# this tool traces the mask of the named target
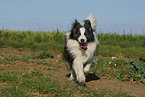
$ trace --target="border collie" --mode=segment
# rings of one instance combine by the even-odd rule
[[[97,26],[96,22],[96,18],[94,14],[92,12],[86,19],[83,26],[75,19],[74,23],[72,24],[72,28],[70,32],[65,34],[65,44],[64,48],[63,53],[64,58],[68,61],[70,65],[71,73],[69,80],[74,80],[80,84],[81,85],[85,85],[85,74],[88,74],[89,72],[89,70],[95,56],[97,47],[99,46],[99,42],[95,33],[96,27]]]

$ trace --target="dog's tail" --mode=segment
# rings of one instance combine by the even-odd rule
[[[96,17],[94,13],[92,13],[85,19],[90,20],[92,28],[94,31],[95,33],[97,25]]]

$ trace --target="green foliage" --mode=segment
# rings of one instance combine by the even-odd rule
[[[140,59],[137,63],[137,61],[129,62],[127,66],[126,65],[127,70],[122,71],[118,73],[118,78],[124,81],[139,81],[144,84],[145,84],[145,60],[141,58]]]
[[[51,61],[48,62],[45,60],[42,61],[42,60],[36,64],[40,65],[41,64],[49,66],[49,68],[47,69],[49,69],[54,66]]]
[[[97,36],[99,40],[100,44],[104,45],[115,46],[126,47],[124,48],[128,47],[126,48],[131,47],[145,47],[145,36],[143,35],[138,35],[124,34],[118,35],[120,34],[112,33],[114,34],[106,33],[98,33]]]
[[[94,61],[92,66],[91,69],[92,71],[93,69],[93,73],[94,71],[97,75],[102,76],[108,76],[112,78],[116,78],[116,76],[117,76],[119,71],[126,70],[126,67],[125,67],[127,63],[127,61],[122,58],[112,57],[113,58],[99,59],[95,59],[95,61]]]
[[[128,66],[130,77],[133,77],[131,78],[135,81],[141,81],[144,85],[145,83],[145,60],[141,58],[140,58],[139,62],[130,62],[128,65]]]
[[[40,53],[41,54],[35,57],[36,58],[42,59],[49,58],[54,58],[53,54],[50,52],[46,52],[44,51]]]
[[[21,48],[19,47],[28,48],[42,50],[51,50],[49,49],[58,50],[62,50],[63,46],[64,46],[65,36],[65,32],[61,32],[58,30],[55,32],[45,32],[41,31],[36,32],[30,31],[14,31],[4,30],[0,30],[0,47],[1,47],[5,45],[11,46],[15,48]],[[143,35],[134,35],[128,34],[130,35],[122,34],[120,35],[115,33],[111,34],[105,33],[98,33],[97,36],[99,41],[101,45],[110,46],[119,46],[124,48],[133,47],[145,47],[145,36]]]
[[[144,84],[145,84],[145,60],[141,58],[140,59],[137,63],[137,61],[128,62],[122,58],[111,57],[113,58],[109,59],[111,58],[103,59],[94,59],[96,60],[92,63],[95,65],[92,65],[91,70],[97,74],[97,75],[102,76],[110,76],[107,78],[116,78],[123,81],[133,81],[131,82],[136,81],[136,82],[138,81]]]
[[[3,45],[11,46],[15,48],[21,48],[19,47],[27,48],[43,50],[51,50],[49,49],[59,50],[63,48],[64,40],[65,40],[64,35],[66,33],[62,32],[58,32],[60,31],[54,32],[41,32],[25,31],[14,31],[4,30],[0,30],[0,47],[5,46]]]

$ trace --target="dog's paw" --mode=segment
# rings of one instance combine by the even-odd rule
[[[87,67],[84,68],[84,73],[87,74],[88,74],[90,70],[90,66],[92,65],[89,64],[85,66]]]
[[[71,80],[70,81],[75,79],[72,77],[71,77],[67,80]]]
[[[84,86],[86,85],[85,82],[78,82],[79,85]]]
[[[78,84],[83,85],[84,87],[85,83],[85,75],[83,75],[85,74],[81,75],[77,78]]]
[[[89,70],[85,70],[84,68],[84,73],[88,74],[89,72]]]
[[[84,67],[86,68],[84,68],[84,73],[87,73],[85,74],[89,73],[89,68]]]
[[[73,74],[71,72],[70,78],[67,80],[74,80]]]

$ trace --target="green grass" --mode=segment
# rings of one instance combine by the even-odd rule
[[[113,56],[111,60],[111,58],[103,59],[96,59],[93,63],[92,67],[91,68],[92,71],[96,73],[96,74],[100,76],[104,76],[111,79],[118,79],[124,81],[129,81],[134,82],[138,81],[144,84],[145,84],[145,63],[145,59],[139,58],[143,60],[144,60],[144,61],[138,60],[140,61],[133,61],[129,62],[125,60],[122,58],[115,58],[117,57],[113,58]]]
[[[64,45],[65,36],[65,32],[58,32],[60,31],[54,32],[42,32],[24,31],[14,31],[4,30],[0,30],[0,47],[2,47],[4,45],[13,46],[11,47],[18,48],[22,47],[24,48],[28,48],[42,50],[62,50],[62,49]],[[125,48],[135,47],[140,48],[145,47],[145,36],[143,35],[134,35],[128,34],[130,35],[121,34],[123,35],[115,34],[110,34],[98,33],[97,36],[99,41],[101,45],[110,46],[117,46]]]
[[[61,97],[78,96],[93,96],[91,97],[98,96],[100,97],[104,96],[121,97],[123,96],[130,97],[128,94],[124,93],[114,93],[111,91],[107,89],[104,89],[94,90],[88,87],[84,87],[76,85],[71,85],[71,82],[67,83],[69,84],[64,84],[53,79],[49,76],[47,76],[42,73],[38,70],[29,70],[25,71],[13,70],[9,70],[9,72],[5,71],[4,73],[0,73],[0,81],[4,83],[7,83],[7,86],[4,86],[0,87],[0,96],[3,97],[24,97],[29,96],[27,97],[40,96],[53,96],[58,97],[63,96]]]
[[[145,57],[144,53],[145,55],[145,49],[144,51],[145,48],[143,47],[131,47],[125,48],[118,46],[112,46],[104,45],[100,45],[99,48],[97,56],[98,54],[98,56],[107,57],[116,57],[114,56],[118,57],[122,57],[130,59],[138,59],[140,57]]]
[[[32,67],[44,66],[47,70],[62,68],[58,65],[63,63],[64,61],[56,56],[61,54],[64,46],[65,36],[65,32],[44,32],[22,31],[18,31],[0,30],[0,49],[4,49],[10,47],[16,48],[18,52],[24,52],[22,51],[28,52],[38,53],[36,54],[24,55],[19,55],[13,54],[6,52],[0,52],[0,63],[3,67],[0,70],[0,83],[3,83],[0,86],[0,96],[5,97],[5,96],[12,97],[24,97],[29,96],[27,97],[40,96],[61,96],[65,97],[74,96],[105,96],[120,97],[124,96],[130,97],[127,93],[115,93],[107,89],[102,89],[96,90],[89,87],[82,87],[76,84],[71,85],[73,84],[69,81],[67,85],[57,79],[55,79],[49,75],[45,74],[41,71]],[[97,76],[102,77],[106,76],[106,78],[113,79],[119,79],[123,81],[131,81],[133,78],[133,81],[139,81],[144,84],[144,62],[137,61],[140,58],[145,58],[145,36],[141,35],[134,35],[128,34],[130,35],[121,34],[123,35],[115,34],[108,34],[99,33],[97,34],[100,44],[99,49],[97,53],[97,58],[95,59],[91,68],[91,71],[95,73]],[[17,65],[18,61],[25,67]],[[20,70],[14,67],[23,67],[22,70]],[[131,66],[136,66],[137,70]],[[7,65],[11,67],[7,69]],[[29,64],[34,64],[32,65],[29,66]],[[113,59],[112,57],[117,57]],[[26,66],[24,65],[28,65],[28,67]],[[132,71],[136,70],[136,72]],[[129,77],[125,75],[129,75]]]
[[[20,47],[24,48],[28,48],[41,50],[50,50],[48,49],[54,50],[58,50],[62,49],[64,42],[65,37],[64,34],[66,33],[62,32],[61,33],[59,32],[41,32],[25,31],[14,31],[0,30],[0,47],[2,47],[4,45],[11,46],[15,48],[20,48]]]
[[[102,33],[98,33],[97,36],[99,40],[100,44],[105,45],[114,46],[118,46],[127,48],[132,47],[145,47],[145,36],[143,35],[139,35],[125,34],[121,34],[121,35],[113,33],[114,34],[110,34],[106,33],[107,34]]]
[[[40,55],[34,57],[37,58],[41,59],[50,58],[54,58],[53,54],[50,52],[46,52],[44,51],[40,53]]]

